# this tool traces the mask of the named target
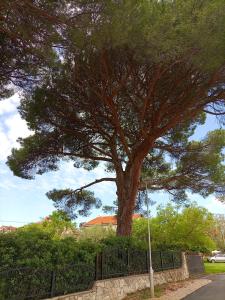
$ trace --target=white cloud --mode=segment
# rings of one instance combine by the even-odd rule
[[[210,212],[215,213],[225,213],[225,204],[220,201],[214,197],[212,196],[210,197],[209,198],[209,202],[204,205]]]
[[[5,160],[7,156],[10,152],[10,142],[6,135],[1,129],[0,127],[0,160]]]
[[[8,138],[12,144],[13,145],[15,145],[16,141],[18,138],[19,137],[26,137],[30,135],[31,133],[28,128],[25,121],[21,119],[20,115],[17,113],[6,119],[5,124],[7,128],[7,136]]]
[[[0,181],[0,188],[3,189],[9,190],[12,189],[17,189],[18,187],[19,186],[14,183],[10,179],[6,178]]]
[[[28,128],[25,121],[21,119],[20,115],[17,113],[13,113],[15,114],[10,114],[0,125],[0,160],[5,160],[7,156],[11,153],[11,149],[14,147],[18,147],[19,145],[17,142],[18,137],[25,137],[31,134],[32,133]]]
[[[17,110],[17,106],[18,106],[20,101],[19,96],[20,95],[16,94],[11,97],[0,102],[0,115],[2,115],[10,113],[15,113]]]

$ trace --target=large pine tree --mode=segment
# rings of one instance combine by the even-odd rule
[[[36,173],[41,174],[50,170],[57,170],[59,161],[65,158],[73,160],[75,167],[95,168],[100,161],[106,162],[108,169],[115,171],[115,177],[98,179],[94,182],[75,190],[52,191],[47,195],[58,204],[62,204],[68,208],[79,208],[80,214],[98,203],[92,193],[85,189],[94,184],[104,181],[114,181],[117,187],[118,219],[117,234],[122,235],[129,235],[131,231],[132,215],[135,208],[138,190],[143,188],[140,180],[143,169],[148,179],[148,186],[151,190],[164,189],[174,194],[175,198],[184,198],[184,192],[187,188],[205,195],[216,192],[223,196],[224,172],[222,151],[224,144],[224,131],[213,132],[202,142],[187,142],[192,130],[201,120],[203,111],[223,116],[224,100],[224,62],[225,44],[223,34],[225,22],[224,1],[219,0],[207,1],[182,0],[172,1],[76,1],[70,3],[70,22],[59,33],[64,37],[60,50],[55,51],[61,61],[53,68],[49,67],[48,73],[39,85],[25,94],[20,107],[21,116],[26,120],[29,128],[35,132],[31,137],[21,140],[21,149],[13,150],[8,162],[15,175],[30,179]],[[176,165],[169,166],[167,160],[169,155],[177,159]]]

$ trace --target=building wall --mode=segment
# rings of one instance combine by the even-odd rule
[[[96,281],[92,289],[88,291],[52,298],[51,300],[120,300],[124,298],[127,294],[132,293],[150,286],[149,281],[149,277],[148,274],[129,276],[111,279]],[[183,280],[189,278],[189,274],[185,255],[183,252],[182,257],[182,267],[178,269],[174,269],[161,272],[154,273],[154,284],[157,285],[165,283]]]

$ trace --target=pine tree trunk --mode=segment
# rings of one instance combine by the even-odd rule
[[[141,168],[142,162],[131,163],[133,164],[129,164],[124,172],[122,178],[120,175],[120,180],[117,181],[117,190],[118,204],[117,225],[117,236],[130,236],[132,231],[132,216],[134,211],[140,180]]]

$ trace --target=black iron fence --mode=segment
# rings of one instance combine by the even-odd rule
[[[95,263],[89,264],[76,264],[58,268],[54,270],[50,270],[37,268],[22,268],[12,269],[0,272],[0,300],[37,300],[87,290],[91,288],[95,280],[100,280],[108,278],[118,277],[136,274],[143,274],[148,272],[149,262],[148,251],[116,249],[109,249],[97,255]],[[162,252],[158,251],[152,253],[153,269],[156,272],[164,270],[179,268],[182,264],[181,252]]]
[[[111,250],[106,250],[98,255],[97,254],[96,261],[96,280],[125,276],[129,275],[142,274],[147,273],[149,268],[149,256],[147,251],[135,250],[113,249],[109,249]],[[155,272],[182,267],[182,260],[181,253],[179,252],[169,251],[171,252],[153,251],[152,254],[152,259],[154,273]]]
[[[32,300],[50,298],[56,296],[87,290],[92,287],[95,279],[95,270],[94,265],[82,264],[77,265],[71,265],[53,270],[49,270],[37,268],[23,268],[13,269],[1,272],[0,273],[0,300]]]

